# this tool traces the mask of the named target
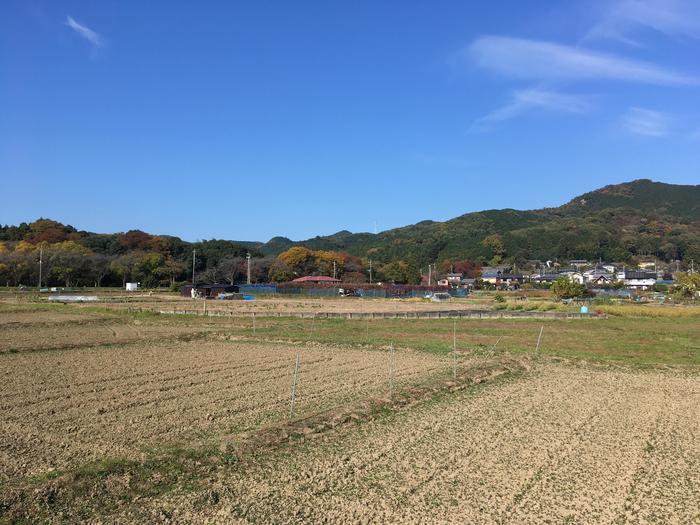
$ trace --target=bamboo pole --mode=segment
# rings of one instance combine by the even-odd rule
[[[293,379],[291,391],[290,408],[289,418],[291,419],[293,417],[295,405],[296,393],[296,388],[298,379],[298,375],[300,364],[300,354],[301,353],[297,352],[296,357],[296,361],[293,375]]]

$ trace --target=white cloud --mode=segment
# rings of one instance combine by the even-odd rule
[[[489,129],[493,124],[512,119],[527,111],[538,109],[555,112],[578,113],[584,113],[590,110],[592,106],[586,98],[581,96],[560,93],[553,91],[534,88],[533,89],[523,90],[513,92],[510,100],[507,104],[477,120],[472,127],[472,131],[483,131]]]
[[[100,35],[91,29],[85,26],[80,24],[68,15],[64,24],[69,27],[86,40],[95,48],[102,46],[103,43]]]
[[[631,133],[651,137],[660,137],[668,135],[670,130],[671,120],[670,116],[665,113],[637,107],[632,107],[627,111],[623,117],[622,122],[623,127]]]
[[[700,38],[700,10],[697,0],[619,0],[614,3],[605,17],[588,32],[585,39],[612,39],[635,45],[640,44],[628,35],[639,29],[651,29],[671,37],[679,36]]]
[[[467,50],[469,56],[479,66],[507,76],[530,79],[547,80],[571,80],[604,79],[662,85],[696,85],[700,83],[700,79],[671,71],[650,63],[543,41],[493,36],[485,36],[476,40]]]

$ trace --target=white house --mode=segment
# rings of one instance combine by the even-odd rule
[[[625,287],[640,289],[644,290],[652,288],[656,284],[657,276],[655,272],[635,270],[625,270],[618,273],[617,276],[618,280],[622,281]]]
[[[580,284],[584,284],[585,280],[583,274],[577,271],[563,271],[558,275],[569,278],[573,282]]]

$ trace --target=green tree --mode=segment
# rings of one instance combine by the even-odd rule
[[[552,283],[551,289],[557,298],[562,299],[576,298],[584,296],[586,291],[585,287],[581,284],[578,283],[567,277],[561,277]]]

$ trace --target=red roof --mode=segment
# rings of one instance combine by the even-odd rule
[[[305,276],[293,280],[292,282],[340,282],[340,280],[329,276]]]

